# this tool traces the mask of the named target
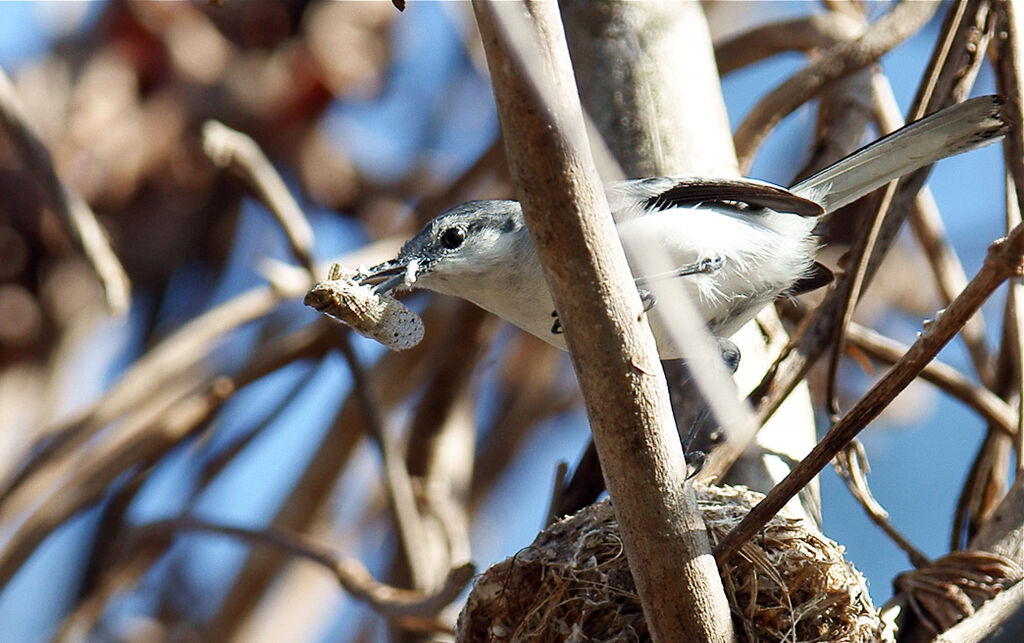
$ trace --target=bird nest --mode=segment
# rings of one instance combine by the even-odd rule
[[[604,500],[543,530],[532,544],[510,558],[491,567],[478,578],[459,619],[456,639],[461,642],[536,641],[644,641],[650,638],[610,502]],[[746,544],[723,568],[723,582],[738,635],[750,641],[875,641],[880,637],[881,622],[869,596],[863,576],[843,558],[843,548],[797,519],[777,515],[756,538]],[[742,487],[696,486],[695,490],[712,545],[720,541],[763,496]]]

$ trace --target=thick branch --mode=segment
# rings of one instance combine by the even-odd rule
[[[556,3],[544,2],[520,4],[489,3],[477,0],[474,4],[491,74],[512,174],[516,178],[526,220],[559,311],[588,412],[595,441],[618,518],[626,553],[654,640],[731,640],[731,622],[718,573],[708,552],[708,540],[690,487],[683,486],[686,467],[673,425],[667,393],[655,346],[611,219],[585,139],[585,129]],[[532,84],[528,75],[534,74],[540,82]]]

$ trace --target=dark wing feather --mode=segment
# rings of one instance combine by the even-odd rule
[[[775,211],[791,213],[807,217],[817,217],[825,213],[821,205],[811,200],[796,195],[785,188],[768,183],[746,179],[679,178],[670,188],[647,197],[643,202],[645,210],[662,210],[674,207],[681,207],[720,202],[746,205],[751,208],[767,208]]]

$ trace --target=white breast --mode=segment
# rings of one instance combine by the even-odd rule
[[[721,269],[711,274],[657,280],[650,286],[657,300],[673,296],[673,288],[685,287],[714,333],[728,337],[806,272],[812,262],[813,242],[808,238],[815,220],[770,212],[752,215],[724,207],[720,209],[700,208],[675,208],[623,221],[616,226],[635,275],[639,266],[636,257],[658,252],[664,253],[673,267],[687,266],[708,258],[722,257]],[[564,335],[551,332],[555,319],[551,314],[555,308],[534,255],[532,261],[521,255],[516,265],[492,266],[469,279],[463,274],[456,285],[440,274],[427,277],[418,285],[469,300],[560,349],[565,349]],[[653,312],[649,317],[661,357],[667,359],[680,357],[669,330],[672,322]]]

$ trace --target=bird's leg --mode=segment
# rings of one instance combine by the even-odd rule
[[[643,313],[647,313],[653,308],[657,301],[652,291],[642,288],[638,288],[638,292],[640,296],[643,307]]]
[[[685,265],[667,272],[634,279],[643,305],[643,312],[647,313],[653,308],[657,301],[653,293],[644,286],[655,280],[700,274],[710,274],[720,270],[725,260],[720,256],[716,255],[711,257],[704,258],[694,263]],[[551,316],[554,320],[551,329],[551,334],[561,334],[565,331],[559,320],[557,311],[552,311]]]
[[[704,274],[712,274],[719,271],[724,265],[724,258],[719,255],[712,256],[703,258],[695,262],[678,267],[668,271],[651,275],[646,275],[635,279],[638,288],[644,290],[652,281],[683,277]]]
[[[557,311],[552,311],[551,316],[554,320],[551,329],[551,334],[560,334],[564,333],[564,329],[561,324]]]
[[[690,427],[682,443],[684,455],[687,465],[687,480],[699,474],[706,461],[706,455],[703,451],[695,449],[691,450],[693,443],[710,416],[710,408],[705,402]],[[727,338],[715,338],[718,342],[722,360],[729,371],[734,374],[738,368],[740,360],[740,352],[737,346]]]

